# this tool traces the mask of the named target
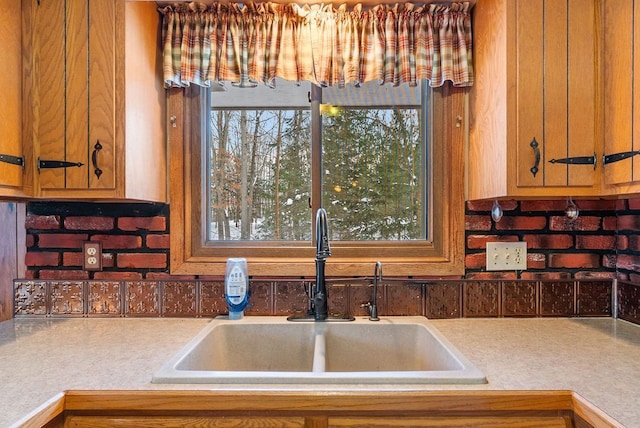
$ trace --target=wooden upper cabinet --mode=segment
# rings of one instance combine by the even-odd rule
[[[603,60],[604,70],[603,89],[604,113],[604,178],[605,190],[610,194],[620,194],[637,193],[640,189],[640,130],[638,126],[640,121],[640,81],[635,77],[640,75],[640,32],[637,27],[640,23],[640,2],[631,0],[605,0],[603,16],[604,24],[604,39]]]
[[[599,20],[599,0],[477,0],[474,20],[475,40],[476,82],[471,92],[472,118],[470,132],[469,165],[469,199],[482,199],[498,197],[539,197],[595,195],[600,191],[600,173],[598,155],[601,143],[599,96]]]
[[[160,76],[159,46],[160,18],[155,5],[149,2],[127,2],[119,0],[29,0],[23,7],[24,18],[32,28],[27,46],[25,84],[32,92],[29,137],[33,142],[35,155],[37,196],[46,198],[127,199],[166,201],[166,168],[165,95]]]
[[[115,189],[114,171],[115,115],[115,12],[115,2],[107,0],[92,0],[90,11],[86,0],[73,0],[59,1],[47,0],[34,7],[35,17],[34,29],[39,36],[34,37],[38,66],[36,73],[39,104],[37,114],[37,165],[40,190],[44,193],[62,189]]]
[[[21,77],[22,73],[21,50],[21,16],[20,3],[13,0],[0,0],[0,21],[2,25],[0,29],[0,63],[3,69],[3,91],[0,103],[0,197],[29,196],[31,189],[26,187],[25,176],[26,159],[22,139],[22,92]]]

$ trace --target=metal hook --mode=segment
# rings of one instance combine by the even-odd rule
[[[503,216],[503,210],[497,199],[496,199],[491,210],[491,216],[494,222],[499,222]]]
[[[565,214],[567,218],[571,221],[575,221],[579,216],[579,210],[578,206],[574,203],[571,197],[568,197],[567,203],[567,207],[565,211]]]

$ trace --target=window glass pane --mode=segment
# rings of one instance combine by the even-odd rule
[[[323,103],[311,109],[309,83],[278,81],[275,89],[266,87],[242,88],[228,85],[225,91],[212,90],[206,164],[208,190],[206,205],[207,240],[312,241],[312,213],[309,205],[312,189],[322,189],[322,206],[328,211],[331,239],[338,241],[427,240],[428,213],[425,110],[427,103],[422,93],[426,86],[411,88],[406,85],[395,88],[389,85],[367,84],[359,88],[322,88]],[[313,166],[311,153],[322,152],[322,164]],[[312,133],[312,121],[321,121],[321,132]],[[322,182],[312,183],[312,176],[319,177]],[[312,111],[321,112],[318,117],[312,117]],[[312,174],[314,168],[320,173]]]
[[[411,87],[407,85],[393,86],[371,82],[358,87],[348,86],[344,88],[333,87],[323,89],[322,97],[323,191],[323,204],[331,221],[331,239],[351,241],[360,240],[398,240],[427,239],[426,174],[426,125],[423,114],[427,104],[422,92],[426,90],[426,85]]]
[[[308,204],[311,186],[311,160],[310,115],[308,97],[308,88],[284,81],[276,90],[264,87],[248,88],[229,87],[226,92],[211,92],[210,133],[208,156],[208,240],[284,240],[288,241],[311,240],[311,216]],[[303,108],[282,108],[285,104],[303,106],[307,106]],[[240,100],[244,108],[237,108]]]
[[[425,192],[423,178],[425,173],[420,127],[420,109],[411,108],[383,109],[364,109],[340,108],[333,106],[323,114],[323,204],[331,221],[331,240],[406,240],[426,238]]]

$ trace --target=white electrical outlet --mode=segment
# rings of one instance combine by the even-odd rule
[[[101,242],[97,241],[88,241],[83,243],[83,266],[84,270],[91,271],[98,271],[102,270],[102,246]]]
[[[486,268],[488,271],[509,270],[527,270],[527,242],[488,242],[486,246]]]

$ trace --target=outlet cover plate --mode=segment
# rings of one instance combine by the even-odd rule
[[[486,246],[486,270],[491,271],[512,270],[519,271],[527,269],[527,242],[488,242]]]
[[[102,271],[102,243],[98,241],[88,241],[83,243],[83,266],[84,270],[89,271]]]

